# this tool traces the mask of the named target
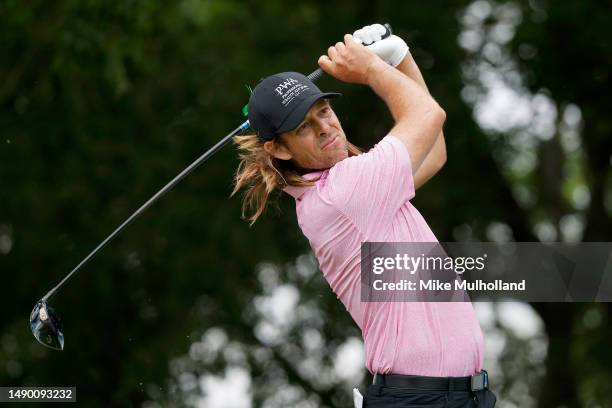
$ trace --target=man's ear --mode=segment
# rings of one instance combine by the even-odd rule
[[[281,160],[288,160],[292,159],[292,154],[283,144],[279,143],[275,140],[266,141],[263,146],[265,151],[274,157]]]

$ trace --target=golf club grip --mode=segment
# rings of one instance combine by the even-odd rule
[[[317,68],[316,70],[311,73],[307,76],[311,81],[315,82],[323,76],[324,72],[321,68]],[[384,26],[386,30],[382,37],[381,36],[381,40],[386,38],[392,35],[392,28],[390,24],[385,22]],[[374,44],[373,43],[366,45],[368,46],[372,44]]]

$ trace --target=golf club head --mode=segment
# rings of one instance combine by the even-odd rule
[[[54,310],[48,307],[46,301],[40,300],[34,307],[31,313],[30,320],[30,324],[32,332],[35,337],[42,345],[55,350],[63,350],[64,344],[64,336],[61,322],[55,313]]]

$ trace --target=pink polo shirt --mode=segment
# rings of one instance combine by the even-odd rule
[[[386,242],[438,242],[435,236],[420,213],[409,202],[416,195],[408,150],[398,138],[388,135],[367,153],[345,159],[329,169],[305,175],[308,179],[319,179],[313,187],[286,187],[285,191],[295,197],[298,224],[310,243],[325,278],[336,295],[340,299],[362,331],[365,346],[366,366],[371,373],[391,373],[430,376],[466,376],[481,371],[484,345],[481,329],[470,302],[361,302],[360,259],[360,246],[363,241]]]

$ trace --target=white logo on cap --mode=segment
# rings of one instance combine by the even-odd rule
[[[282,99],[281,103],[286,107],[289,103],[303,92],[309,88],[308,86],[301,83],[297,80],[293,78],[288,78],[278,85],[275,90],[279,95]]]

